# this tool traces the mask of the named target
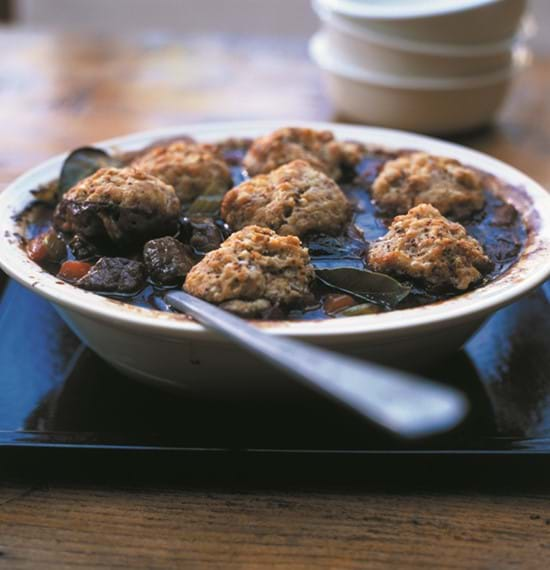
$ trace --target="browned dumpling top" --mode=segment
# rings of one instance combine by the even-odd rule
[[[439,289],[449,289],[464,290],[481,279],[492,267],[491,262],[476,239],[468,235],[462,224],[450,221],[431,205],[423,204],[410,210],[407,214],[396,217],[393,221],[387,234],[372,244],[368,252],[368,265],[374,270],[406,277],[418,280],[427,286]]]
[[[220,304],[225,308],[241,314],[253,315],[276,305],[293,305],[302,303],[310,297],[309,287],[314,277],[314,270],[310,263],[308,252],[301,244],[300,240],[294,236],[281,236],[267,228],[256,226],[249,226],[233,234],[217,249],[208,253],[187,275],[184,285],[185,291],[213,303]]]
[[[340,169],[343,156],[341,144],[335,140],[333,133],[329,131],[319,131],[307,128],[287,127],[279,129],[268,135],[259,138],[254,141],[244,158],[243,165],[251,176],[268,173],[284,164],[297,160],[304,160],[334,179],[338,179],[341,173]]]
[[[444,215],[451,215],[457,218],[464,218],[484,207],[484,195],[479,175],[456,160],[419,152],[402,156],[396,159],[387,161],[372,186],[372,197],[381,210],[390,215],[403,214],[416,205],[427,203],[435,207]]]
[[[203,192],[218,189],[222,192],[229,188],[232,183],[230,170],[223,160],[207,146],[196,143],[183,141],[178,141],[171,144],[154,148],[134,161],[133,165],[159,178],[174,187],[175,191],[182,203],[189,202]]]
[[[235,231],[249,225],[257,225],[271,228],[281,235],[293,235],[302,236],[311,232],[321,232],[329,234],[336,234],[341,231],[349,217],[351,210],[348,200],[336,183],[329,177],[304,160],[296,160],[264,175],[259,175],[244,182],[231,190],[225,195],[221,209],[222,217]]]

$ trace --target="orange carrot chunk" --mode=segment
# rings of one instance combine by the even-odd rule
[[[55,230],[51,229],[37,236],[28,242],[26,249],[28,257],[32,260],[38,263],[47,262],[59,263],[66,255],[66,247],[64,242],[57,234]]]
[[[88,273],[92,266],[88,263],[81,261],[65,261],[61,266],[57,276],[62,279],[69,281],[76,281]]]
[[[333,314],[345,309],[357,303],[355,301],[350,295],[344,294],[329,294],[325,299],[324,303],[324,307],[325,311],[329,314]]]
[[[43,235],[39,235],[27,243],[26,249],[28,257],[33,261],[37,262],[41,262],[45,260],[48,256],[48,249],[45,243],[44,237]]]

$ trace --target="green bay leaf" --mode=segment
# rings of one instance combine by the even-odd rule
[[[349,294],[359,299],[372,303],[378,304],[390,309],[395,307],[400,302],[410,293],[411,287],[385,274],[371,271],[367,269],[361,269],[349,267],[317,269],[316,275],[320,282],[329,287]]]
[[[65,160],[62,167],[58,185],[58,196],[60,200],[65,193],[81,180],[93,174],[101,168],[108,167],[122,167],[121,161],[111,156],[104,151],[100,149],[92,147],[81,147],[71,152]]]

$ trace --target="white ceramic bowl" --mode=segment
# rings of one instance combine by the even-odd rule
[[[470,130],[488,123],[495,117],[506,97],[515,68],[482,75],[448,78],[423,78],[394,75],[365,69],[342,58],[332,49],[327,37],[320,33],[311,38],[310,55],[322,71],[330,99],[338,112],[347,119],[359,122],[432,134],[445,134]]]
[[[550,272],[550,196],[533,180],[510,166],[478,152],[445,142],[404,132],[335,124],[287,121],[282,122],[259,122],[192,125],[132,135],[99,143],[102,148],[129,150],[139,148],[157,139],[187,133],[200,140],[215,141],[230,136],[255,137],[289,124],[320,129],[331,129],[339,139],[353,139],[394,148],[418,149],[455,158],[496,175],[522,191],[507,191],[506,198],[519,209],[529,228],[528,243],[517,264],[493,282],[482,288],[434,305],[380,314],[312,322],[273,322],[259,325],[270,334],[291,336],[344,353],[409,367],[432,361],[460,347],[490,313],[527,293],[546,279]],[[58,176],[64,156],[58,156],[40,165],[21,176],[0,195],[0,266],[11,276],[37,294],[51,301],[75,333],[103,358],[129,375],[160,386],[186,388],[201,394],[220,397],[273,396],[291,385],[271,370],[237,348],[217,338],[183,316],[134,307],[64,284],[29,260],[15,237],[19,227],[13,217],[32,201],[31,189]]]
[[[324,35],[329,46],[335,57],[361,67],[365,70],[409,77],[440,77],[449,78],[485,74],[508,70],[512,64],[512,56],[515,44],[514,40],[479,46],[452,46],[418,42],[396,38],[377,32],[373,32],[332,12],[318,8],[318,14],[324,25]]]
[[[527,4],[527,0],[316,0],[321,7],[332,12],[371,31],[377,31],[394,37],[425,42],[468,45],[507,41],[516,34]]]

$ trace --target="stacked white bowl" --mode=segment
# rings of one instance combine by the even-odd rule
[[[312,0],[314,8],[322,23],[322,28],[310,41],[310,54],[323,73],[329,96],[340,115],[351,120],[395,128],[442,134],[470,130],[488,123],[494,118],[505,98],[512,79],[525,56],[518,32],[528,0]]]

